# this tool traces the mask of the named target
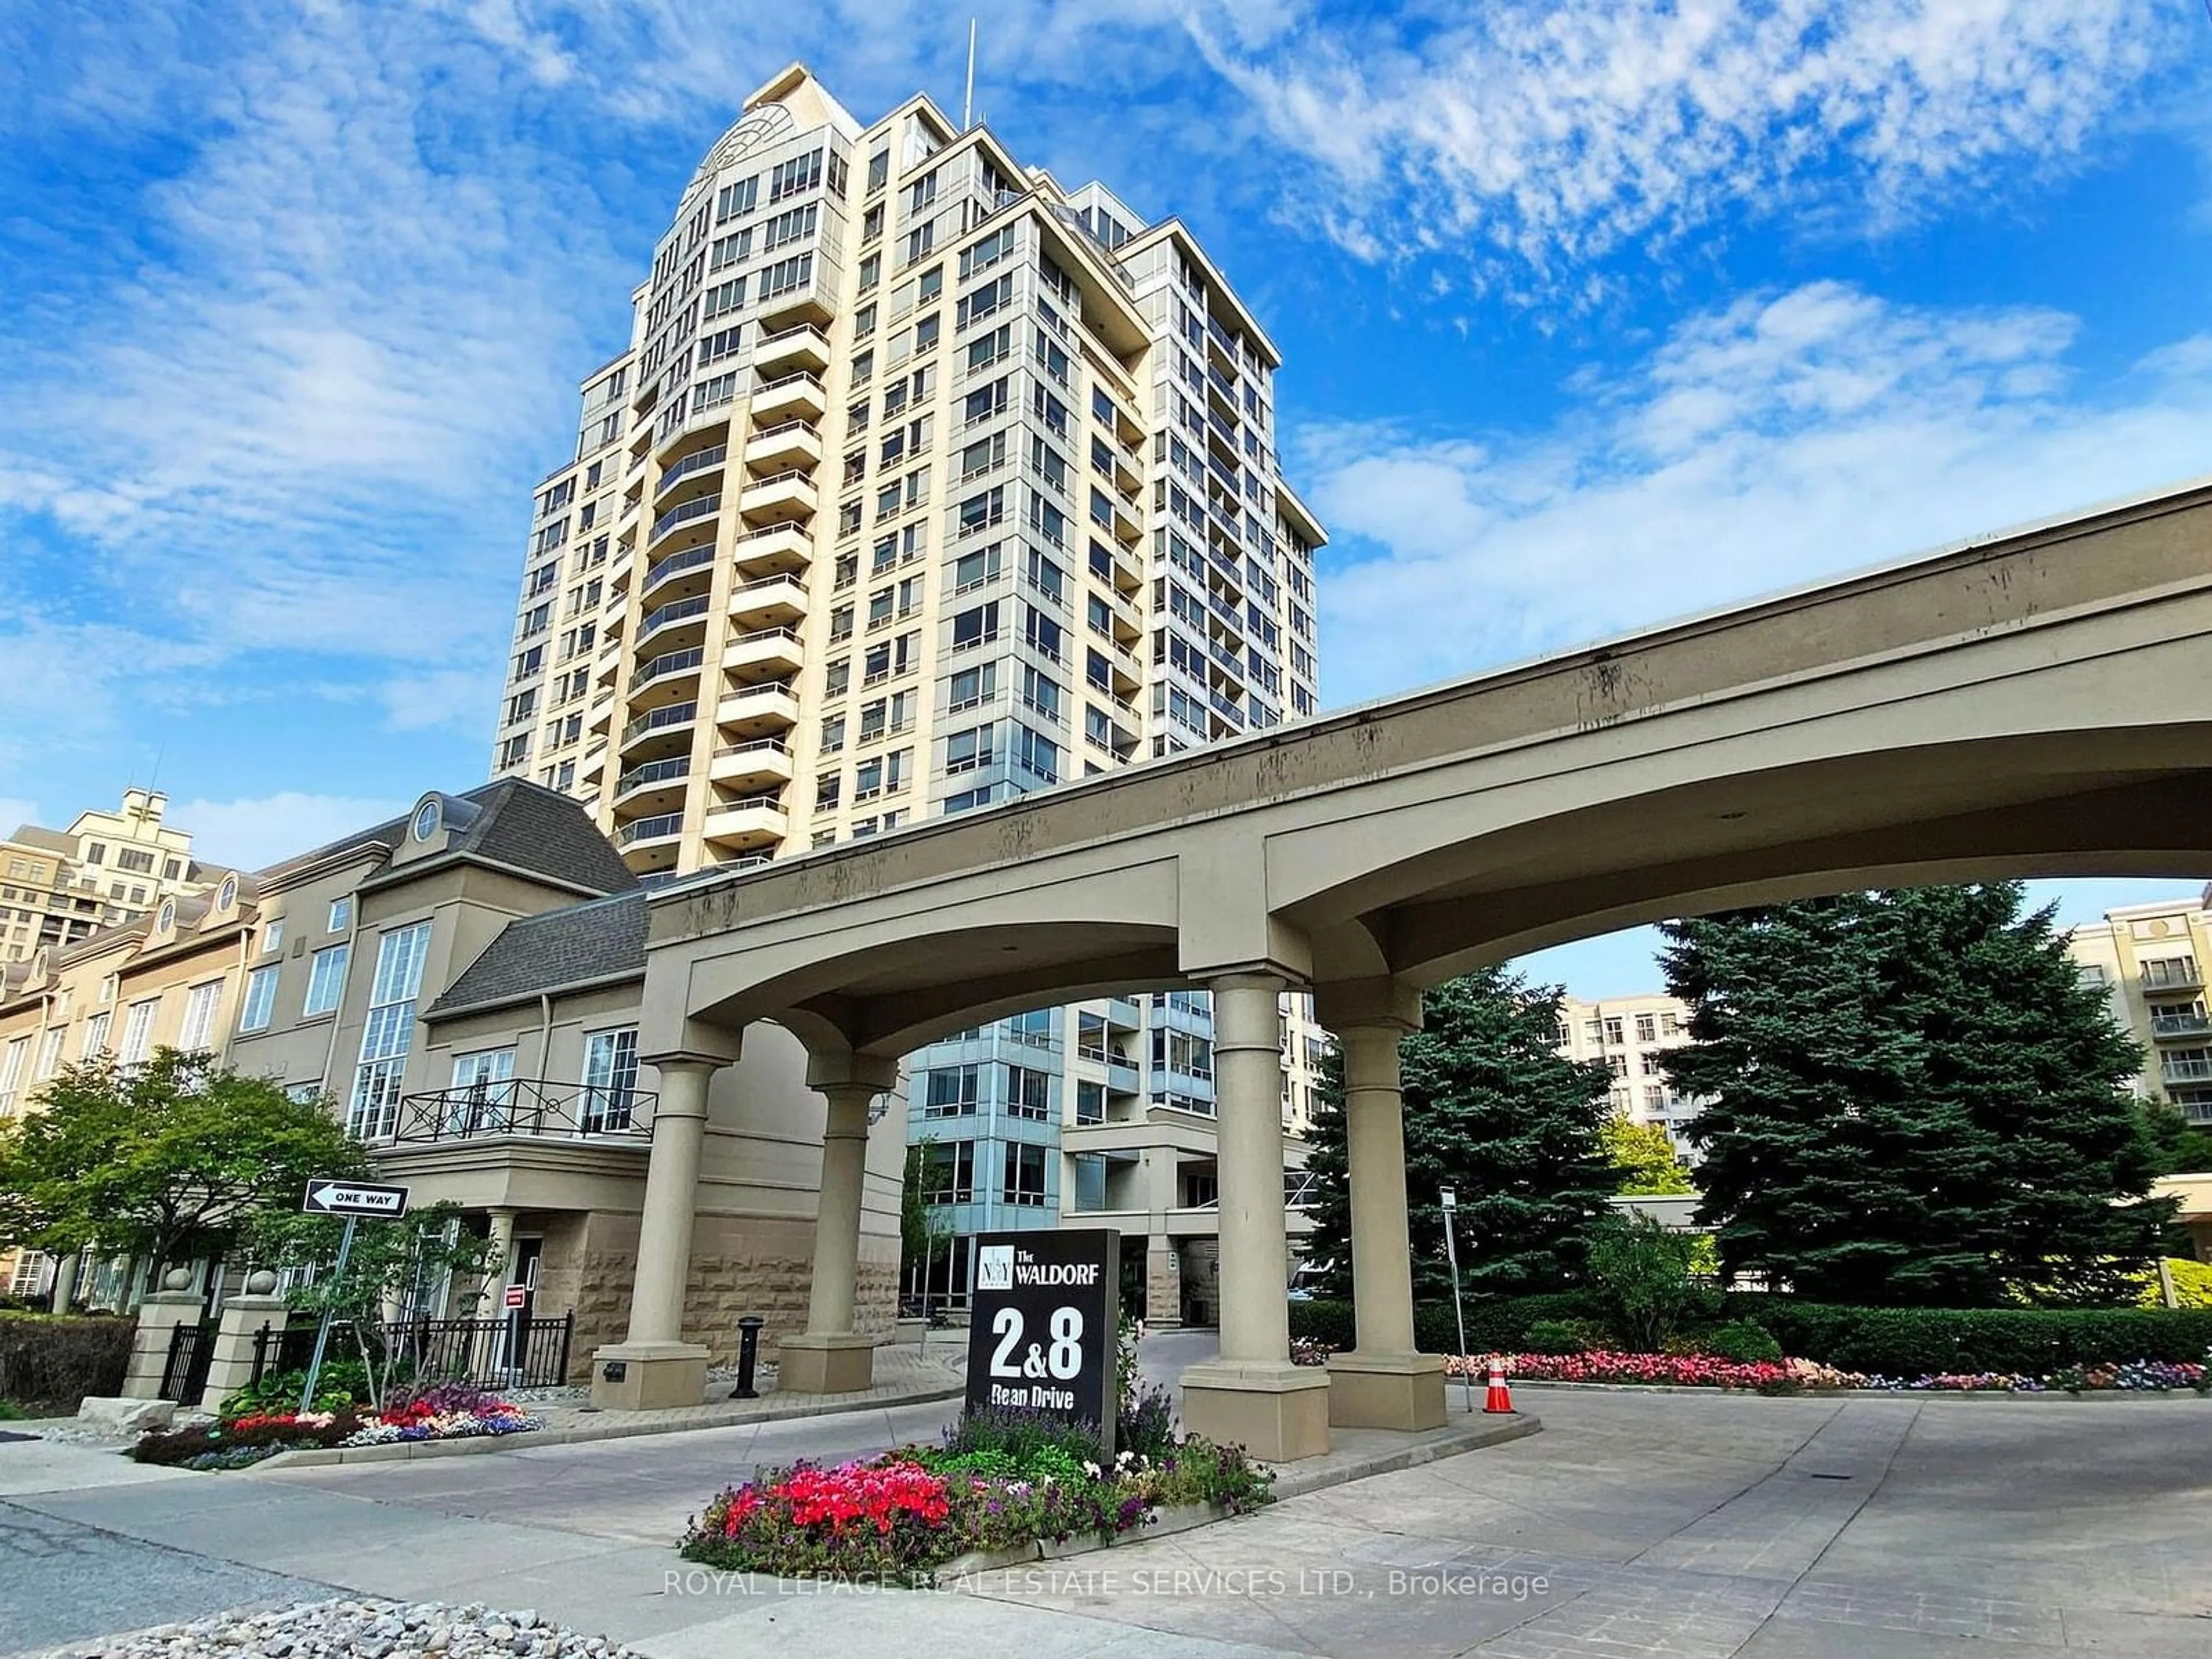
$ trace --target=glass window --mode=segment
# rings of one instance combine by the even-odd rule
[[[310,975],[302,1015],[313,1016],[331,1012],[338,1006],[342,1000],[349,954],[349,945],[342,943],[315,952],[312,959]]]
[[[1006,1147],[1005,1176],[1001,1197],[1007,1205],[1024,1206],[1042,1206],[1046,1202],[1046,1150],[1042,1146],[1024,1143],[1008,1143]]]
[[[637,1066],[637,1030],[632,1026],[591,1034],[586,1040],[580,1127],[586,1133],[627,1132],[631,1126]]]
[[[191,988],[188,993],[177,1047],[185,1051],[202,1051],[211,1047],[216,1013],[222,989],[221,981],[211,981]]]
[[[1049,1120],[1050,1076],[1044,1071],[1023,1066],[1007,1066],[1006,1110],[1011,1116],[1040,1121]]]
[[[353,901],[350,896],[334,900],[330,906],[326,931],[336,933],[346,931],[351,925],[353,912]]]
[[[348,1111],[347,1131],[357,1139],[388,1139],[398,1132],[400,1091],[412,1040],[416,1006],[433,924],[426,921],[387,931],[380,939],[369,1007]]]
[[[125,1024],[118,1058],[125,1066],[135,1065],[146,1060],[150,1052],[154,1023],[159,1009],[159,997],[132,1003],[126,1011]]]
[[[979,1066],[971,1064],[933,1069],[926,1074],[923,1089],[924,1115],[942,1116],[972,1113],[976,1109],[979,1098]]]

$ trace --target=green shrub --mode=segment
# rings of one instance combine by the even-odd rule
[[[1548,1355],[1571,1355],[1599,1350],[1608,1346],[1605,1329],[1589,1321],[1576,1319],[1542,1319],[1529,1323],[1518,1351]]]
[[[1941,1372],[1996,1371],[2039,1374],[2069,1367],[2118,1364],[2135,1359],[2170,1362],[2202,1361],[2212,1341],[2212,1310],[2114,1309],[2021,1309],[1944,1310],[1861,1308],[1803,1303],[1786,1295],[1739,1295],[1729,1298],[1731,1313],[1740,1318],[1754,1314],[1789,1355],[1819,1360],[1844,1370],[1905,1377]]]
[[[1742,1364],[1779,1360],[1784,1356],[1782,1346],[1766,1329],[1753,1320],[1731,1320],[1713,1328],[1698,1341],[1704,1352]]]
[[[1291,1301],[1288,1304],[1290,1334],[1294,1338],[1308,1338],[1324,1344],[1334,1350],[1348,1350],[1354,1346],[1355,1335],[1352,1304],[1349,1301],[1317,1298]]]
[[[136,1327],[129,1319],[0,1313],[0,1397],[70,1415],[87,1396],[114,1396],[121,1392]]]
[[[307,1379],[304,1368],[267,1376],[222,1399],[217,1414],[225,1419],[256,1413],[296,1411]],[[333,1412],[344,1406],[369,1404],[368,1369],[359,1359],[326,1359],[317,1378],[317,1395],[311,1409]]]

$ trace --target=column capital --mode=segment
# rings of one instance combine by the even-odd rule
[[[898,1087],[898,1062],[896,1058],[848,1052],[809,1051],[806,1072],[807,1086],[828,1095],[839,1091],[863,1091],[869,1097],[894,1091]]]
[[[1279,962],[1263,959],[1194,971],[1189,975],[1194,982],[1209,991],[1243,989],[1268,990],[1279,994],[1304,981],[1302,974]]]
[[[735,1053],[726,1056],[689,1049],[679,1049],[639,1056],[639,1063],[651,1065],[665,1075],[673,1071],[695,1071],[710,1073],[735,1062]]]
[[[1423,1023],[1421,991],[1391,975],[1319,983],[1314,987],[1315,1018],[1319,1024],[1342,1036],[1355,1030],[1385,1029],[1401,1036],[1419,1030]]]

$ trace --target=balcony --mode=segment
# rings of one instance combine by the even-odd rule
[[[696,700],[674,703],[635,718],[625,726],[617,747],[626,758],[632,750],[656,743],[679,740],[687,747],[696,722],[698,705]]]
[[[772,521],[788,521],[811,518],[818,506],[818,495],[811,472],[795,468],[744,484],[739,497],[739,514],[748,523],[756,526]]]
[[[2191,1084],[2212,1081],[2212,1059],[2193,1052],[2187,1054],[2170,1054],[2162,1057],[2160,1073],[2162,1080],[2169,1084],[2185,1083]]]
[[[664,654],[641,664],[629,688],[634,700],[642,695],[666,693],[666,701],[678,701],[683,690],[695,689],[703,660],[703,649],[696,647]]]
[[[716,711],[716,724],[725,732],[745,738],[793,730],[799,720],[799,704],[793,686],[787,680],[772,680],[737,689],[721,698]]]
[[[2142,962],[2140,984],[2145,994],[2153,994],[2179,990],[2200,988],[2204,984],[2201,970],[2193,958],[2186,957]]]
[[[794,624],[806,614],[808,605],[806,588],[796,577],[789,574],[777,574],[744,583],[732,591],[728,604],[729,616],[742,628],[749,630]]]
[[[613,804],[617,805],[647,804],[666,806],[678,804],[691,770],[690,756],[678,756],[645,763],[618,777],[614,787]]]
[[[648,550],[665,537],[686,525],[710,519],[720,510],[721,495],[715,494],[684,502],[660,515],[654,522],[647,538]]]
[[[641,653],[652,643],[672,644],[675,630],[702,628],[709,606],[708,596],[702,594],[692,598],[670,602],[648,613],[641,623],[635,644]]]
[[[740,534],[733,548],[732,557],[738,574],[749,581],[771,575],[803,570],[811,562],[812,538],[804,525],[784,521]]]
[[[779,793],[763,792],[709,807],[703,827],[704,839],[725,855],[732,852],[768,851],[781,845],[788,831],[788,819]]]
[[[781,738],[761,738],[725,745],[716,750],[710,761],[709,777],[714,784],[755,793],[777,789],[791,781],[794,770],[788,746]]]
[[[669,555],[647,568],[640,599],[648,603],[659,597],[669,584],[690,574],[702,586],[709,577],[717,555],[714,547],[710,544]]]
[[[521,1138],[574,1139],[614,1139],[649,1146],[652,1118],[658,1095],[632,1088],[589,1086],[533,1079],[502,1079],[404,1096],[392,1139],[399,1145]]]
[[[773,331],[797,331],[789,325],[828,323],[834,314],[831,301],[825,291],[826,258],[817,258],[815,274],[806,284],[777,294],[760,297],[756,305],[761,331],[773,337]]]
[[[823,446],[818,428],[810,421],[794,418],[757,431],[746,440],[743,459],[747,468],[757,473],[769,473],[793,468],[811,468],[822,461]]]
[[[801,641],[797,633],[787,626],[756,629],[731,638],[723,649],[722,667],[736,674],[755,678],[796,673],[804,660]]]
[[[2152,1034],[2155,1041],[2202,1039],[2212,1035],[2212,1021],[2204,1013],[2154,1013],[2150,1018]]]
[[[665,846],[672,850],[682,835],[684,813],[675,811],[640,818],[617,827],[611,839],[618,850],[642,849]]]
[[[703,473],[720,471],[726,462],[729,446],[723,442],[695,452],[676,461],[660,474],[655,489],[655,506],[659,508],[662,498],[686,479],[696,477]]]
[[[756,339],[752,359],[755,368],[763,378],[774,378],[797,369],[819,373],[826,369],[831,360],[830,343],[822,331],[810,324],[802,324],[775,334],[763,335]]]
[[[755,423],[764,426],[799,416],[818,421],[825,412],[829,404],[822,380],[816,374],[802,371],[765,381],[755,391],[749,410]]]

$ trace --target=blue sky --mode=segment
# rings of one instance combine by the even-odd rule
[[[1382,9],[1285,0],[1000,0],[984,11],[978,107],[1020,155],[1191,223],[1285,349],[1279,408],[1291,472],[1337,534],[1323,568],[1324,698],[1346,703],[2212,470],[2212,20],[2199,0],[1506,1]],[[58,820],[155,773],[210,856],[260,863],[438,785],[482,778],[532,484],[572,441],[574,384],[625,338],[628,293],[689,172],[751,87],[799,57],[866,119],[919,85],[957,109],[969,8],[874,0],[774,8],[715,0],[392,0],[366,5],[122,0],[95,9],[13,0],[0,9],[0,331],[13,398],[0,429],[0,819]],[[1539,966],[1589,994],[1650,984],[1648,943],[1632,937],[1548,953]],[[2069,916],[2193,883],[2052,887]]]

